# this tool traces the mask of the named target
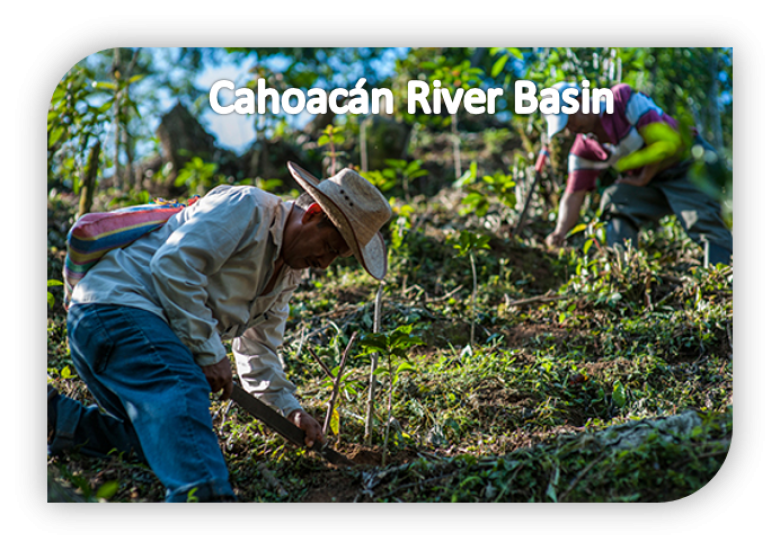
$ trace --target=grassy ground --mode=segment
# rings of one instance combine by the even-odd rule
[[[355,462],[355,467],[332,466],[314,454],[294,448],[232,404],[212,403],[214,425],[230,471],[232,484],[240,501],[288,502],[373,501],[669,501],[692,494],[714,477],[726,457],[731,439],[732,365],[732,269],[701,267],[698,249],[685,238],[673,218],[643,235],[641,251],[606,251],[594,225],[568,240],[570,247],[559,252],[546,249],[540,241],[551,224],[539,220],[527,229],[523,240],[506,236],[515,214],[493,203],[485,216],[458,216],[458,196],[449,190],[432,199],[413,199],[385,231],[392,261],[382,303],[382,330],[406,327],[424,342],[392,361],[392,381],[386,357],[380,358],[373,434],[369,443],[364,438],[370,359],[357,344],[345,368],[331,444]],[[371,333],[376,285],[350,258],[306,279],[293,300],[282,357],[306,407],[322,421],[333,384],[311,358],[307,345],[334,369],[352,333]],[[161,501],[165,492],[148,467],[116,457],[101,461],[73,454],[49,459],[50,475],[84,500]],[[92,401],[83,383],[70,372],[62,308],[56,301],[49,315],[49,377],[60,391],[88,403]],[[474,253],[477,276],[476,309],[472,312],[472,271],[468,257],[457,257],[451,241],[462,229],[489,236],[489,248]],[[50,204],[50,278],[56,278],[62,255],[61,226],[66,203]],[[387,457],[381,466],[390,387],[393,393]]]

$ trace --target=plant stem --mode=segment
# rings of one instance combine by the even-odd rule
[[[334,382],[333,390],[330,398],[323,428],[323,436],[327,435],[327,431],[329,426],[333,411],[336,405],[336,399],[338,395],[339,386],[341,378],[345,369],[347,358],[354,342],[357,336],[356,332],[352,334],[343,354],[339,367],[339,371]]]
[[[336,172],[336,155],[334,137],[334,132],[332,129],[329,134],[330,140],[330,155],[331,159],[330,174],[331,177],[335,176]]]
[[[360,135],[359,133],[360,147],[361,169],[364,172],[368,171],[368,154],[367,150],[366,127],[367,123],[369,119],[366,117],[361,121],[360,126]]]
[[[471,265],[473,281],[472,302],[472,320],[471,327],[470,344],[473,349],[474,342],[474,338],[476,315],[476,308],[477,284],[477,276],[474,257],[473,252],[470,252],[469,255]]]
[[[378,360],[378,354],[374,352],[371,356],[371,362],[369,378],[368,400],[365,427],[364,441],[367,446],[371,445],[373,422],[373,409],[375,386],[375,379],[374,372],[377,366]],[[377,334],[380,330],[381,320],[381,305],[383,286],[380,282],[375,299],[373,332]]]
[[[460,138],[457,129],[457,114],[452,114],[453,150],[455,175],[456,179],[460,178],[462,174],[461,162],[460,153]]]
[[[387,417],[385,431],[381,464],[383,468],[386,464],[386,457],[389,439],[392,406],[393,384],[393,375],[391,355],[388,353],[388,364],[389,384],[389,388],[387,410]]]

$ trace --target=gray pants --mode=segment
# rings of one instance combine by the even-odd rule
[[[684,176],[678,179],[666,181],[655,179],[644,187],[637,187],[624,184],[613,184],[604,191],[601,202],[601,209],[607,224],[607,242],[609,246],[623,243],[625,239],[629,239],[635,248],[638,244],[638,230],[643,226],[656,223],[663,217],[670,214],[675,215],[690,238],[704,248],[707,253],[706,261],[711,264],[721,263],[729,265],[732,252],[732,236],[721,218],[719,202],[702,192]]]

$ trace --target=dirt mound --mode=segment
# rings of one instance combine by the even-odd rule
[[[337,450],[356,463],[354,467],[343,467],[330,466],[325,470],[316,474],[310,481],[311,490],[303,497],[303,502],[353,502],[363,492],[361,473],[381,466],[382,452],[379,447],[369,447],[358,444],[341,443],[337,445]],[[386,462],[387,467],[398,466],[419,458],[417,453],[411,450],[401,450],[387,455]]]
[[[580,331],[574,329],[545,324],[522,324],[508,330],[506,334],[506,344],[510,347],[522,347],[537,338],[544,339],[551,338],[558,342],[564,342],[581,335]]]

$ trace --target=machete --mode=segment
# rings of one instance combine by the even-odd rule
[[[289,441],[299,446],[305,447],[305,432],[287,419],[276,412],[270,407],[254,397],[237,384],[234,383],[230,398],[252,416],[259,420],[274,431]],[[353,465],[355,464],[348,458],[316,440],[311,448],[321,454],[325,459],[334,464]]]

